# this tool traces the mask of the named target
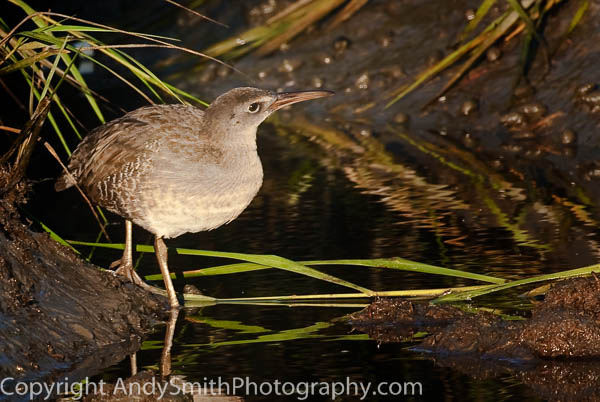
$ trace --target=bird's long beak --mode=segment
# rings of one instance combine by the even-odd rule
[[[334,92],[330,91],[322,90],[315,90],[311,91],[301,91],[293,92],[277,93],[277,100],[270,105],[269,108],[271,111],[275,111],[289,105],[300,102],[329,96],[334,95]]]

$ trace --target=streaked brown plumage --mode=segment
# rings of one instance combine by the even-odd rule
[[[79,145],[72,156],[68,168],[70,174],[92,201],[127,219],[126,248],[118,271],[139,284],[143,283],[133,270],[131,260],[131,221],[156,235],[155,247],[172,307],[178,305],[166,262],[166,248],[162,239],[174,237],[187,232],[196,232],[214,229],[233,220],[247,207],[262,185],[263,172],[256,146],[256,132],[258,125],[274,111],[288,104],[330,95],[329,91],[312,91],[277,94],[273,92],[254,88],[236,88],[218,97],[206,111],[188,105],[159,105],[140,108],[93,130]],[[65,173],[56,181],[55,190],[61,191],[74,185],[73,180]]]

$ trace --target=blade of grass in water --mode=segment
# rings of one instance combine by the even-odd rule
[[[188,344],[187,347],[204,347],[215,348],[223,346],[246,345],[256,343],[270,343],[312,338],[322,338],[328,336],[326,335],[317,333],[333,325],[332,323],[326,322],[318,322],[307,327],[285,330],[259,336],[254,339],[245,339],[220,342],[215,342],[203,344]]]
[[[244,260],[252,263],[234,264],[183,272],[184,277],[230,274],[273,268],[287,269],[278,266],[284,261],[290,262],[308,268],[307,265],[339,265],[362,266],[377,268],[383,268],[456,277],[497,284],[506,283],[505,279],[474,273],[435,266],[399,258],[377,259],[318,260],[294,262],[277,256],[219,252],[189,249],[176,248],[178,255],[190,255],[213,256]],[[75,241],[69,240],[73,245],[77,245],[123,249],[124,244],[96,243]],[[153,246],[136,245],[136,251],[141,252],[153,252]],[[146,276],[146,280],[158,280],[163,277],[159,274]],[[309,273],[297,272],[310,276]]]
[[[505,283],[505,279],[463,271],[429,265],[400,258],[393,258],[383,259],[363,259],[320,261],[307,261],[302,263],[309,265],[348,265],[395,269],[399,270],[432,274],[439,275],[457,277],[498,284]]]
[[[233,330],[240,334],[261,333],[270,332],[270,330],[259,326],[249,325],[244,324],[238,321],[224,320],[218,320],[210,317],[198,316],[186,316],[185,319],[187,321],[204,324],[208,325],[214,328]]]
[[[438,275],[457,277],[485,282],[498,284],[505,283],[505,279],[463,271],[434,266],[430,265],[398,258],[392,258],[388,259],[375,259],[331,260],[309,261],[298,261],[304,265],[333,265],[362,266],[386,269],[392,269]],[[244,263],[240,264],[232,264],[182,272],[185,277],[212,276],[217,275],[241,273],[271,268],[266,266],[255,264]],[[161,274],[151,275],[146,277],[147,280],[158,280],[162,278]],[[173,279],[176,276],[172,274]]]
[[[329,275],[288,259],[274,255],[258,255],[237,253],[184,249],[177,249],[179,254],[180,251],[188,255],[208,256],[228,258],[240,260],[273,267],[311,277],[354,289],[369,295],[373,295],[375,293],[369,289],[362,287],[336,277]]]
[[[485,289],[472,290],[445,295],[434,300],[434,302],[444,302],[470,300],[471,299],[479,296],[512,288],[544,281],[570,278],[579,276],[588,275],[594,272],[600,272],[600,264],[596,264],[591,266],[565,271],[549,274],[541,275],[529,278],[513,281],[503,284],[490,286]]]
[[[370,297],[363,293],[337,293],[335,294],[317,294],[295,295],[265,296],[238,298],[226,298],[217,300],[218,303],[241,303],[264,302],[278,303],[287,301],[308,300],[322,300],[365,299]],[[431,298],[436,297],[457,292],[483,290],[496,287],[498,285],[482,285],[480,286],[472,286],[452,288],[427,289],[405,290],[379,291],[375,296],[382,297],[400,297]],[[185,299],[190,301],[201,300],[199,296],[191,294],[186,294]]]
[[[350,288],[357,290],[367,295],[373,295],[376,293],[371,290],[341,279],[331,275],[326,274],[288,259],[273,255],[262,255],[224,252],[199,250],[176,248],[177,254],[218,257],[227,258],[245,261],[293,272]],[[117,249],[123,249],[124,244],[82,242],[74,241],[70,241],[72,245],[78,245],[102,247]],[[143,246],[137,245],[136,250],[143,252],[154,252],[153,246]]]

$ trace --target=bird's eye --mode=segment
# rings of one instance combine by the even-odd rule
[[[260,109],[260,104],[257,102],[250,104],[248,111],[251,113],[255,113],[259,111]]]

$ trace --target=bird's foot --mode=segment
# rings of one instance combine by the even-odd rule
[[[147,290],[153,287],[144,282],[142,278],[136,273],[131,263],[127,264],[127,263],[123,264],[121,259],[113,262],[109,267],[112,268],[119,267],[114,271],[115,275],[121,275],[128,279],[131,282]]]

